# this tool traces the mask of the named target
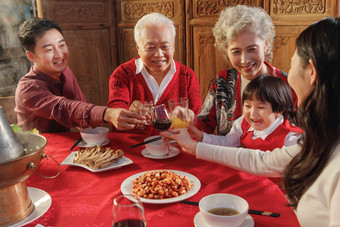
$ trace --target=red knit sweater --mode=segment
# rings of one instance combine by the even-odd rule
[[[136,58],[135,58],[117,67],[117,68],[110,77],[109,82],[109,99],[107,106],[111,107],[128,109],[134,100],[139,100],[143,102],[146,100],[153,100],[153,97],[141,73],[136,74],[136,67],[135,62]],[[168,100],[179,97],[187,97],[189,100],[189,108],[196,114],[198,114],[202,105],[199,82],[198,78],[192,69],[175,61],[176,71],[167,87],[156,104],[155,105],[165,104],[168,108]],[[128,132],[130,133],[134,133],[150,135],[160,133],[147,126],[145,129],[134,129]]]

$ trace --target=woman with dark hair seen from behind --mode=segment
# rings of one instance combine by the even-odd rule
[[[299,126],[304,130],[302,143],[267,152],[249,149],[243,149],[240,153],[237,148],[224,147],[195,142],[186,130],[176,130],[162,133],[168,138],[175,139],[185,152],[194,155],[198,158],[215,162],[250,173],[263,176],[279,176],[283,174],[285,188],[291,205],[295,208],[299,222],[303,227],[340,226],[340,170],[339,166],[340,160],[340,107],[339,103],[340,97],[340,18],[329,17],[311,25],[301,33],[296,42],[296,50],[291,60],[291,65],[288,75],[288,82],[297,94],[299,108],[298,113]]]
[[[299,124],[304,130],[304,140],[301,150],[293,159],[289,164],[284,172],[284,184],[292,206],[298,210],[299,218],[300,222],[306,226],[317,226],[315,222],[319,223],[319,226],[326,226],[327,222],[329,226],[340,226],[340,221],[339,217],[340,211],[339,207],[340,195],[340,173],[339,169],[340,157],[340,147],[339,143],[340,133],[340,25],[340,17],[336,18],[329,18],[312,25],[304,31],[301,34],[296,41],[296,51],[291,60],[291,67],[288,78],[289,83],[298,95],[299,113]],[[321,203],[324,209],[320,209],[317,203]],[[330,220],[324,220],[324,216],[328,216]],[[317,222],[323,219],[325,222]],[[303,86],[308,83],[310,86]],[[336,209],[332,210],[334,205]]]

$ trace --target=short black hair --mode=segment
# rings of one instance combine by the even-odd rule
[[[50,20],[42,18],[40,18],[34,17],[24,22],[19,26],[18,31],[18,36],[21,43],[24,49],[33,52],[36,45],[36,39],[42,36],[45,32],[50,30],[53,29],[57,29],[62,35],[62,30],[58,24]]]
[[[282,80],[281,78],[273,76],[267,75],[261,75],[252,80],[246,87],[243,92],[242,99],[242,106],[245,100],[251,100],[255,97],[263,102],[267,102],[271,103],[273,112],[276,113],[283,112],[283,116],[290,120],[294,123],[295,119],[295,109],[292,97],[292,92],[289,85]]]

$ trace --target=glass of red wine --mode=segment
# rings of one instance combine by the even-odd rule
[[[162,105],[154,106],[152,114],[152,120],[154,128],[160,131],[164,131],[169,129],[172,123],[170,115],[168,110],[164,104],[160,104]]]
[[[162,105],[154,106],[151,116],[154,128],[160,131],[164,131],[169,129],[172,123],[171,118],[169,111],[164,104],[160,104]],[[168,152],[172,151],[171,150],[169,145],[167,143],[168,148]]]
[[[113,203],[113,208],[112,227],[127,227],[125,226],[134,227],[146,227],[146,222],[144,214],[144,209],[142,203],[138,197],[137,195],[132,194],[129,194],[125,195],[121,195],[117,197],[114,198]]]

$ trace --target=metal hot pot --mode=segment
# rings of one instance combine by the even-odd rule
[[[41,160],[46,156],[43,151],[47,143],[46,138],[40,135],[29,133],[15,133],[20,142],[23,146],[25,151],[23,155],[16,158],[5,161],[0,161],[0,226],[6,226],[20,221],[29,215],[34,209],[34,205],[29,197],[25,180],[33,173],[34,169],[39,166]]]

